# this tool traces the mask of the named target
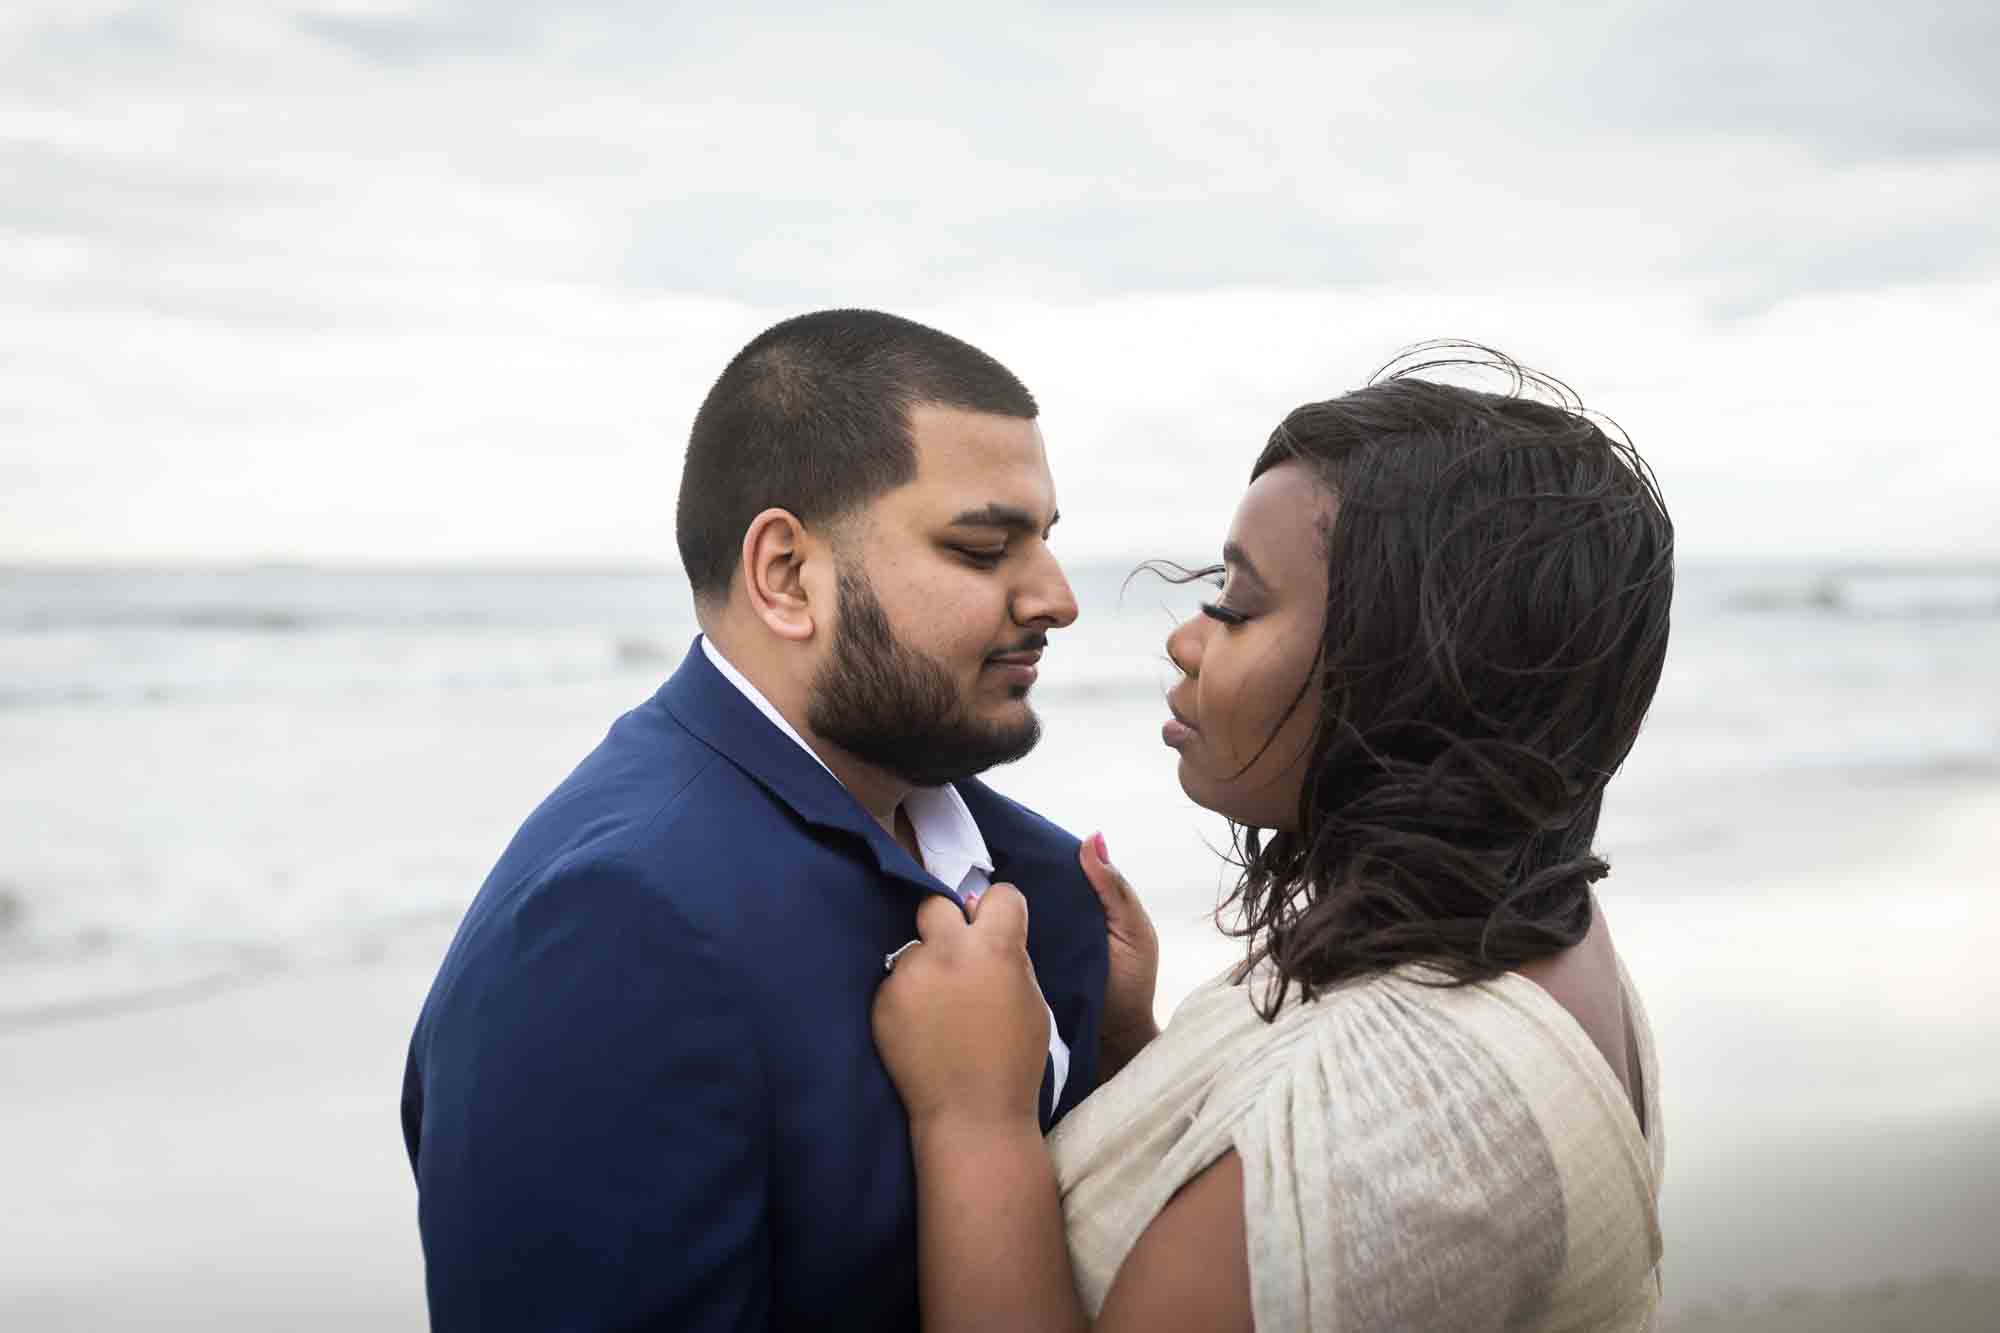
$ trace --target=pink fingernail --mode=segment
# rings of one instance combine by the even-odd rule
[[[1099,860],[1106,865],[1110,864],[1107,845],[1103,833],[1099,831],[1093,835],[1092,839],[1095,851]]]

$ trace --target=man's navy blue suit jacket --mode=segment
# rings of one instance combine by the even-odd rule
[[[633,710],[527,820],[478,894],[445,958],[414,1033],[403,1092],[403,1129],[417,1179],[431,1318],[438,1331],[916,1329],[914,1181],[905,1114],[871,1041],[870,1008],[885,953],[909,941],[922,896],[944,892],[816,761],[770,723],[706,658],[698,644],[653,699]],[[1073,1060],[1059,1106],[1043,1106],[1046,1126],[1093,1089],[1106,962],[1105,924],[1068,834],[974,780],[956,784],[987,841],[997,880],[1015,883],[1030,900],[1030,956]]]

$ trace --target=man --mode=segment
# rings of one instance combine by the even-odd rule
[[[695,418],[678,503],[678,540],[703,634],[659,693],[627,715],[522,827],[469,910],[417,1024],[406,1077],[402,1121],[419,1188],[432,1323],[438,1330],[916,1328],[913,1180],[906,1119],[870,1040],[870,1002],[892,952],[913,938],[915,909],[930,894],[967,903],[993,881],[1015,882],[1029,898],[1031,953],[1052,1020],[1042,1105],[1046,1128],[1092,1089],[1106,966],[1104,918],[1078,866],[1076,840],[971,777],[1028,752],[1040,729],[1028,700],[1048,631],[1071,624],[1077,607],[1048,543],[1057,505],[1031,395],[999,363],[956,339],[888,314],[834,310],[787,320],[754,339],[726,368]]]

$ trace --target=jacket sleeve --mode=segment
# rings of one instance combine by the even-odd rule
[[[425,1024],[415,1165],[432,1326],[439,1333],[613,1329],[762,1330],[768,1322],[770,1265],[766,1215],[768,1110],[754,1034],[721,952],[633,871],[600,865],[569,871],[537,886],[473,941]]]

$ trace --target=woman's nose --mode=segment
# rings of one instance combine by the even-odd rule
[[[1202,616],[1198,614],[1184,620],[1169,633],[1166,642],[1167,655],[1174,666],[1185,675],[1192,678],[1199,674],[1202,645]]]

